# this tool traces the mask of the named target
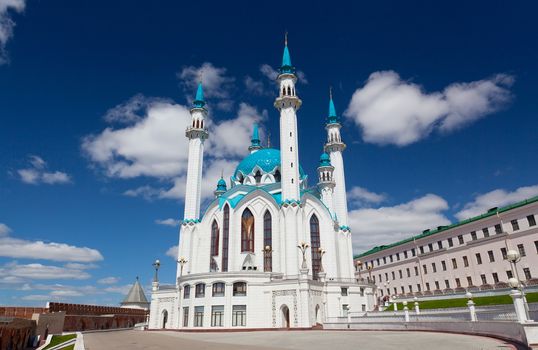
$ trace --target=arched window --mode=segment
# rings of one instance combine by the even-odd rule
[[[246,282],[235,282],[233,285],[233,296],[246,296],[247,290],[247,286]]]
[[[287,92],[288,90],[288,95],[292,96],[291,95],[291,89],[288,85],[288,89]]]
[[[224,296],[225,294],[225,283],[221,282],[217,282],[212,284],[212,296],[215,297]]]
[[[215,260],[213,257],[218,255],[219,251],[219,229],[218,224],[216,220],[214,220],[212,224],[211,231],[211,236],[210,257],[210,271],[213,272],[218,270],[218,268]]]
[[[183,298],[186,299],[190,298],[190,285],[186,285],[182,288],[184,288]]]
[[[321,265],[321,256],[319,252],[320,244],[320,240],[319,221],[315,213],[310,220],[310,229],[311,247],[312,267],[313,279],[317,280]]]
[[[228,271],[228,256],[229,234],[229,219],[230,217],[229,208],[228,204],[226,204],[223,211],[223,237],[222,258],[221,271],[225,272]]]
[[[254,177],[257,185],[258,184],[262,181],[261,180],[262,175],[260,171],[259,170],[255,173]]]
[[[274,174],[275,182],[280,182],[281,180],[281,174],[279,170],[276,170]]]
[[[202,119],[201,123],[201,127],[203,130],[203,126],[204,122]]]
[[[264,225],[263,224],[264,230],[264,272],[272,272],[272,253],[265,250],[266,246],[272,248],[272,217],[268,209],[264,215],[263,221]]]
[[[241,225],[241,252],[254,252],[254,217],[251,211],[247,208],[242,214]]]
[[[200,298],[205,297],[205,285],[204,283],[200,283],[195,285],[195,298]]]

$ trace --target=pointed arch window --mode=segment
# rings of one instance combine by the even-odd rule
[[[291,97],[291,88],[288,86],[287,91],[289,96],[290,95]]]
[[[318,275],[321,267],[321,256],[319,252],[320,244],[320,236],[319,221],[315,213],[310,220],[310,229],[311,247],[312,267],[313,279],[316,280],[318,279]]]
[[[211,236],[210,257],[210,271],[213,272],[218,270],[218,267],[214,258],[213,257],[218,255],[219,247],[219,229],[218,224],[216,220],[214,220],[212,224],[211,231]]]
[[[258,184],[261,182],[262,175],[260,171],[259,170],[255,173],[254,177],[257,185]]]
[[[251,211],[247,208],[242,214],[241,223],[241,252],[254,252],[254,217]]]
[[[272,254],[271,249],[265,250],[266,247],[272,248],[272,218],[271,214],[268,209],[264,215],[263,221],[264,225],[263,224],[264,230],[264,272],[272,272]]]
[[[222,252],[222,256],[221,271],[224,272],[228,271],[228,257],[229,235],[229,223],[230,215],[229,208],[228,204],[226,204],[223,211],[223,235]]]
[[[281,182],[281,174],[279,170],[277,169],[274,174],[275,182]]]

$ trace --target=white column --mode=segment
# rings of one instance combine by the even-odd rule
[[[523,323],[527,322],[528,321],[525,308],[522,292],[517,289],[513,289],[510,295],[512,297],[518,322]]]
[[[334,176],[335,186],[334,193],[335,211],[337,215],[338,222],[340,226],[348,226],[348,212],[345,179],[343,160],[342,154],[341,150],[337,150],[329,153],[331,159],[331,163],[334,168]]]

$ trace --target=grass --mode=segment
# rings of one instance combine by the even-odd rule
[[[44,350],[49,349],[55,346],[63,343],[72,339],[76,338],[76,334],[69,334],[65,335],[53,335],[53,336],[50,343],[44,349]],[[74,349],[74,345],[71,347],[63,348],[65,349]]]
[[[444,299],[420,301],[419,302],[420,309],[441,309],[448,308],[467,307],[467,298],[458,298],[456,299]],[[511,304],[513,299],[508,295],[500,295],[498,296],[475,297],[473,300],[476,306],[496,305]],[[538,293],[528,293],[526,295],[528,303],[538,302]],[[403,310],[403,306],[402,302],[397,302],[397,310]],[[414,308],[414,302],[408,302],[408,307],[410,310]],[[393,305],[391,305],[384,311],[394,311]]]

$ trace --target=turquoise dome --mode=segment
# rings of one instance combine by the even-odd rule
[[[323,153],[320,158],[319,166],[331,166],[330,160],[330,156],[326,153]]]
[[[263,148],[249,155],[240,162],[236,169],[233,176],[237,179],[241,173],[246,176],[252,173],[255,167],[259,167],[265,173],[273,173],[277,167],[280,167],[281,163],[280,150],[275,149],[271,148]],[[302,168],[303,167],[299,167],[300,177],[303,178],[306,176]]]
[[[217,191],[226,191],[227,189],[226,181],[221,177],[218,182],[217,185]]]

